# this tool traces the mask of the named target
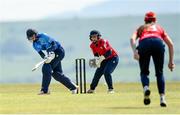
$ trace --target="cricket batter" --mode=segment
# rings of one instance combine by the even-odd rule
[[[160,97],[160,106],[162,107],[166,107],[167,105],[165,98],[165,81],[163,72],[164,58],[165,46],[163,42],[164,42],[167,44],[169,51],[169,60],[168,67],[172,72],[175,66],[173,56],[174,58],[174,52],[173,43],[171,39],[165,31],[160,25],[156,24],[156,14],[153,12],[147,12],[145,15],[144,22],[145,20],[145,24],[139,27],[135,33],[134,32],[131,38],[131,45],[134,55],[134,59],[139,60],[140,72],[141,80],[144,91],[144,103],[145,105],[149,105],[151,101],[150,100],[149,76],[148,78],[149,73],[149,66],[151,55],[154,63],[156,76],[157,81],[157,85]],[[139,44],[137,48],[136,47],[136,40],[139,39]]]
[[[90,67],[95,67],[97,68],[95,73],[91,85],[90,83],[90,88],[87,93],[94,93],[96,86],[97,86],[100,79],[102,75],[104,75],[108,88],[108,93],[114,93],[113,86],[112,76],[111,75],[112,73],[115,69],[118,64],[119,58],[117,53],[111,46],[107,40],[101,38],[101,36],[100,32],[96,30],[92,30],[89,36],[92,43],[90,44],[90,48],[91,48],[93,53],[95,57],[94,59],[91,59],[89,63]]]
[[[49,90],[49,86],[51,81],[51,76],[56,80],[58,81],[68,88],[72,93],[72,94],[76,94],[77,90],[77,86],[73,83],[72,83],[68,77],[64,75],[62,69],[61,62],[65,55],[65,52],[63,48],[59,42],[54,40],[54,39],[43,33],[38,33],[36,30],[32,29],[28,29],[26,32],[27,38],[31,43],[32,41],[33,47],[43,59],[47,59],[43,65],[42,70],[42,83],[41,90],[39,94],[40,95],[46,94],[50,94]],[[45,55],[43,51],[46,51],[47,53],[47,55]]]

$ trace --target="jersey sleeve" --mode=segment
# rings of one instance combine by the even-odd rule
[[[47,35],[46,33],[42,33],[42,37],[49,43],[51,44],[54,40]]]
[[[39,45],[35,43],[33,43],[33,48],[38,52],[40,52],[42,49],[43,48]]]
[[[107,51],[111,49],[110,45],[108,40],[102,40],[101,43],[101,45],[105,51]]]
[[[58,48],[58,43],[52,38],[47,35],[48,34],[43,33],[44,40],[45,38],[48,43],[47,44],[47,52],[49,52],[53,51]]]
[[[38,53],[41,57],[42,58],[44,59],[45,55],[41,49],[41,47],[36,44],[33,44],[33,47]]]
[[[163,28],[159,25],[156,26],[158,27],[161,34],[161,36],[163,40],[167,38],[168,35]]]
[[[97,52],[93,46],[93,44],[91,44],[90,47],[92,51],[94,56],[98,57],[99,56]]]
[[[104,50],[104,54],[102,55],[106,58],[107,58],[112,55],[112,52],[111,47],[108,40],[103,40],[102,44],[103,42],[102,46],[103,45]]]
[[[42,59],[43,58],[44,60],[45,56],[45,53],[44,55],[43,51],[40,51],[38,52]]]

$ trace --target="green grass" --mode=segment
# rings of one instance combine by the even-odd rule
[[[143,114],[154,113],[167,114],[171,113],[175,114],[180,114],[180,92],[179,94],[180,88],[180,82],[172,82],[166,84],[166,98],[168,103],[168,107],[162,109],[159,105],[159,96],[157,92],[156,83],[151,83],[150,87],[152,91],[151,95],[151,99],[152,103],[148,106],[143,106],[143,97],[141,85],[140,83],[116,83],[114,87],[115,87],[116,94],[107,94],[106,90],[106,86],[101,84],[98,86],[95,94],[82,94],[72,95],[66,88],[61,85],[57,84],[51,84],[51,95],[45,95],[41,96],[37,95],[40,85],[36,84],[6,84],[0,85],[0,113],[3,114],[7,113],[9,114],[32,113],[53,113],[51,114],[60,113],[70,113],[77,114],[84,113],[82,114],[89,113],[113,114],[128,113],[145,113]]]

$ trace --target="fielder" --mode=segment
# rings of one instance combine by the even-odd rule
[[[140,72],[141,80],[144,91],[144,103],[145,105],[149,105],[151,101],[150,100],[150,96],[149,79],[148,74],[149,76],[149,66],[151,55],[154,62],[156,77],[157,81],[157,85],[160,97],[160,106],[162,107],[166,107],[167,105],[165,98],[165,81],[163,72],[164,58],[165,46],[163,42],[165,42],[168,47],[169,51],[169,62],[168,67],[172,72],[175,66],[173,56],[174,58],[174,52],[173,43],[171,39],[165,31],[160,25],[156,24],[156,16],[154,12],[147,12],[145,15],[144,22],[145,20],[145,24],[139,27],[135,33],[134,32],[131,38],[131,45],[134,55],[134,59],[139,60]],[[136,40],[139,39],[139,44],[137,48],[136,47]]]
[[[94,93],[96,86],[97,86],[100,79],[102,75],[104,75],[108,88],[108,93],[114,93],[113,88],[113,83],[111,74],[115,69],[118,63],[119,59],[117,52],[113,49],[107,40],[101,38],[101,36],[100,32],[96,30],[92,30],[89,36],[92,43],[91,42],[90,48],[91,48],[93,53],[95,57],[95,58],[90,60],[89,63],[90,67],[95,67],[97,68],[95,73],[91,84],[90,85],[90,89],[86,92],[89,93]]]
[[[46,94],[50,94],[49,90],[49,86],[51,81],[51,76],[56,80],[58,81],[68,88],[72,93],[72,94],[76,94],[78,86],[77,86],[73,83],[71,81],[68,77],[64,75],[62,69],[61,62],[65,55],[65,52],[63,48],[60,43],[56,41],[47,35],[43,33],[38,33],[36,30],[32,29],[28,29],[26,32],[27,38],[31,43],[32,41],[33,47],[45,61],[42,68],[42,83],[41,90],[39,94],[40,95]],[[47,53],[47,55],[44,54],[43,51],[46,51]]]

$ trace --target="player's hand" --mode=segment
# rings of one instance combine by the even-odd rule
[[[47,56],[44,58],[46,59],[45,63],[50,63],[55,57],[55,53],[53,52],[49,52]]]
[[[172,71],[174,71],[172,70],[176,67],[175,66],[174,62],[170,62],[169,61],[168,66],[171,72]]]
[[[138,53],[138,51],[137,49],[134,53],[134,59],[138,61],[140,57]]]

